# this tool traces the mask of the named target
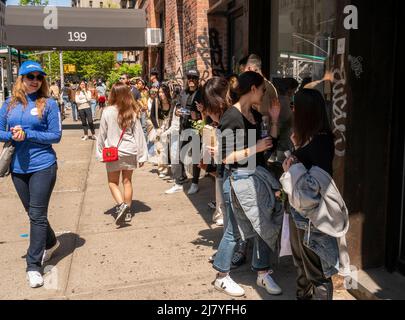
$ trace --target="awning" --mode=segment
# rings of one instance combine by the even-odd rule
[[[46,7],[24,6],[7,6],[6,11],[5,23],[6,29],[6,44],[17,49],[44,50],[48,49],[69,50],[142,50],[145,46],[146,14],[144,10],[128,9],[103,9],[81,8],[54,7],[55,11],[46,12]]]

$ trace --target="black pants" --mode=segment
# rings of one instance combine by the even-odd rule
[[[179,164],[172,165],[173,178],[175,179],[176,184],[181,185],[183,185],[187,179],[187,176],[185,172],[184,163],[184,159],[179,158]],[[193,184],[198,184],[201,171],[201,169],[198,164],[193,164],[192,169],[193,173],[192,171],[193,176],[192,181]],[[180,150],[181,150],[187,145],[191,143],[191,139],[188,141],[184,141],[180,142]]]
[[[95,130],[91,108],[87,108],[85,109],[79,110],[79,116],[82,122],[84,133],[85,136],[88,136],[88,132],[89,128],[89,126],[92,134],[93,135],[95,135]]]
[[[56,181],[57,171],[57,164],[46,169],[30,174],[12,174],[12,180],[24,207],[30,218],[30,245],[27,254],[27,271],[40,271],[44,250],[51,248],[57,243],[55,234],[50,225],[47,217],[50,198]]]
[[[291,214],[290,217],[290,235],[291,247],[295,266],[296,266],[298,275],[297,280],[297,300],[308,300],[312,299],[317,300],[333,300],[333,284],[331,278],[326,278],[324,275],[320,258],[311,250],[304,245],[303,242],[305,231],[297,228]]]

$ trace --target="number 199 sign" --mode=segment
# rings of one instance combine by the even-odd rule
[[[6,6],[5,25],[7,39],[6,44],[18,49],[28,49],[32,50],[45,49],[74,50],[141,50],[146,47],[145,39],[146,23],[146,15],[144,10],[128,9],[99,9],[56,7],[14,6]]]

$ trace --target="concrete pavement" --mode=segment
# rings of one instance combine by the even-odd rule
[[[0,181],[0,276],[2,280],[0,291],[0,299],[168,299],[197,299],[230,300],[231,298],[214,290],[212,284],[215,274],[207,258],[214,253],[224,230],[211,223],[212,210],[206,204],[214,199],[214,184],[211,178],[201,179],[201,190],[197,195],[189,197],[184,193],[168,196],[163,192],[172,186],[157,177],[155,167],[147,165],[134,174],[134,197],[133,208],[136,214],[130,225],[117,229],[112,214],[113,201],[107,185],[104,165],[97,162],[94,157],[94,141],[80,141],[82,133],[79,127],[66,122],[61,144],[55,146],[58,156],[59,169],[57,182],[50,206],[49,219],[61,243],[61,247],[46,267],[46,286],[35,290],[28,287],[25,277],[25,255],[29,240],[29,222],[9,177]],[[256,277],[247,264],[233,273],[233,278],[245,288],[246,296],[240,299],[257,299],[276,300],[295,299],[295,271],[290,258],[283,258],[275,269],[275,278],[285,292],[281,297],[271,297],[255,284]],[[353,299],[346,291],[337,291],[336,300]]]

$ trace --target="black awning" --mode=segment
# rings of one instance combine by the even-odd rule
[[[6,11],[5,23],[6,27],[6,45],[23,50],[29,49],[34,50],[52,49],[67,50],[140,50],[145,48],[146,14],[144,10],[75,8],[59,7],[7,6]],[[56,7],[56,11],[51,10]]]

